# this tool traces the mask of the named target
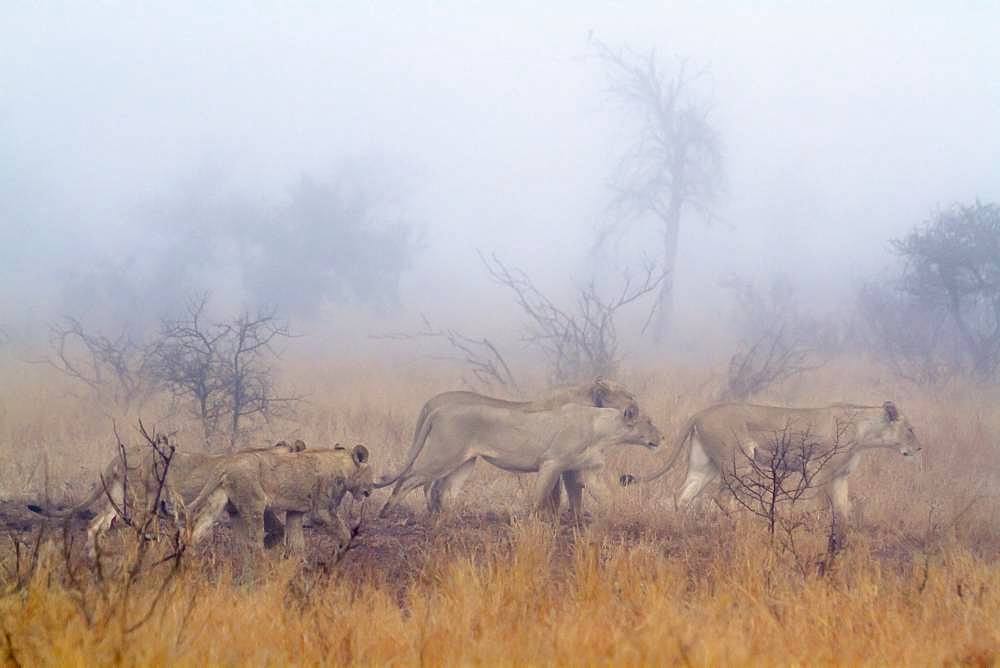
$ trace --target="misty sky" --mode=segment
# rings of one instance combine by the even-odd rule
[[[279,201],[299,176],[332,174],[344,160],[363,159],[398,183],[426,246],[404,284],[404,295],[427,294],[434,303],[482,303],[482,290],[501,301],[507,296],[484,281],[472,249],[495,249],[551,286],[586,274],[587,250],[608,198],[605,182],[625,137],[625,117],[610,103],[601,64],[593,58],[588,36],[641,51],[654,47],[672,65],[681,57],[711,73],[701,81],[725,146],[727,189],[711,227],[692,217],[684,222],[677,282],[679,307],[690,309],[728,273],[764,276],[784,270],[811,292],[860,280],[888,263],[886,240],[925,218],[933,208],[957,201],[1000,200],[1000,4],[988,3],[812,3],[582,3],[474,2],[326,3],[14,3],[0,8],[0,220],[7,273],[46,267],[83,248],[109,254],[133,235],[143,206],[206,174],[260,201]],[[650,228],[637,227],[624,250],[654,246]]]

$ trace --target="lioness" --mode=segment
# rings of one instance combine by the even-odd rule
[[[686,444],[690,444],[687,475],[675,504],[679,507],[688,506],[704,489],[708,483],[719,480],[723,471],[728,471],[743,456],[759,458],[759,452],[775,442],[779,435],[791,433],[803,435],[820,446],[817,456],[826,457],[815,481],[832,503],[836,513],[845,520],[851,512],[846,478],[857,467],[861,451],[874,448],[898,448],[901,454],[908,457],[920,450],[921,446],[908,419],[901,414],[893,402],[887,401],[881,406],[867,406],[841,403],[819,408],[804,409],[746,404],[721,404],[701,411],[688,420],[681,431],[669,460],[659,471],[638,478],[626,473],[619,478],[622,485],[655,480],[669,471],[677,461]]]
[[[421,438],[425,423],[432,412],[443,406],[459,405],[496,407],[522,411],[526,413],[547,410],[569,403],[587,406],[626,409],[630,409],[638,416],[638,406],[634,395],[622,385],[598,376],[593,382],[556,388],[548,396],[532,401],[517,402],[504,400],[468,391],[451,391],[438,394],[425,402],[417,419],[412,444],[400,474],[382,477],[374,486],[378,489],[392,484],[413,465],[425,442]],[[446,483],[444,479],[425,484],[425,495],[431,509],[439,509]],[[464,476],[450,480],[451,491],[455,492],[471,471],[475,463],[470,463]],[[561,492],[557,483],[553,488],[554,501],[558,507]],[[564,483],[568,491],[573,482]]]
[[[568,404],[544,410],[525,411],[518,407],[459,404],[438,406],[425,420],[414,444],[415,452],[407,465],[395,478],[395,487],[381,514],[398,504],[414,488],[439,482],[428,500],[429,511],[440,511],[443,497],[450,489],[459,487],[471,470],[476,459],[481,458],[509,472],[539,472],[533,501],[536,508],[552,511],[558,510],[559,497],[558,484],[561,475],[566,485],[572,511],[581,513],[582,473],[599,470],[604,464],[606,449],[613,446],[631,444],[655,448],[661,441],[660,433],[646,416],[640,416],[634,404],[624,409],[600,408]]]
[[[124,462],[120,455],[106,466],[104,472],[88,497],[75,507],[63,512],[53,513],[34,505],[28,505],[29,510],[49,517],[62,518],[77,516],[87,511],[95,512],[88,525],[88,553],[92,558],[96,553],[96,541],[100,533],[110,528],[116,515],[115,504],[122,508],[126,484],[126,472],[129,492],[151,501],[157,490],[164,459],[148,444],[126,446]],[[174,450],[165,437],[159,437],[155,445],[165,454],[172,449],[161,505],[165,508],[169,502],[176,510],[177,504],[189,504],[204,487],[217,463],[232,455],[212,455]],[[270,447],[245,450],[236,455],[252,455],[264,453],[285,454],[302,452],[306,447],[304,441],[296,440],[292,445],[283,440]],[[267,517],[269,532],[281,532],[281,523],[270,511]]]
[[[208,482],[192,504],[192,544],[203,538],[220,517],[226,507],[231,505],[235,510],[234,524],[237,535],[246,547],[255,551],[264,546],[264,514],[267,509],[277,512],[286,511],[285,542],[290,551],[302,552],[305,546],[302,524],[304,515],[308,514],[314,523],[323,525],[335,533],[340,543],[339,548],[345,549],[351,538],[351,532],[336,512],[345,493],[367,497],[372,489],[372,476],[368,461],[368,450],[362,445],[356,445],[351,451],[338,446],[332,449],[312,449],[290,457],[238,454],[217,463]]]

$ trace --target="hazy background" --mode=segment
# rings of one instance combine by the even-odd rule
[[[278,223],[301,183],[342,184],[375,200],[377,223],[404,226],[412,253],[395,299],[360,300],[349,292],[322,300],[319,310],[287,304],[300,330],[348,338],[418,325],[421,311],[438,323],[516,340],[517,313],[507,293],[488,281],[474,250],[496,251],[558,297],[592,273],[590,248],[609,199],[606,183],[627,134],[627,117],[608,95],[606,71],[593,55],[592,38],[642,53],[654,48],[670,65],[682,58],[709,73],[699,81],[724,146],[726,188],[710,225],[692,215],[682,222],[676,290],[678,340],[692,343],[727,302],[719,280],[733,273],[763,281],[783,272],[817,308],[838,308],[850,300],[858,284],[893,261],[887,242],[951,202],[1000,199],[1000,77],[999,6],[983,2],[943,7],[938,3],[656,3],[418,3],[161,3],[7,3],[0,10],[0,296],[0,326],[11,335],[44,335],[44,322],[65,313],[115,321],[159,316],[158,285],[210,287],[217,300],[234,305],[250,304],[245,278],[227,269],[227,261],[250,251],[210,241],[214,227],[252,225],[282,238]],[[613,262],[633,263],[644,248],[659,249],[654,227],[636,227],[621,241]],[[273,269],[260,280],[282,308],[302,277]],[[374,266],[381,252],[375,247],[361,262]]]

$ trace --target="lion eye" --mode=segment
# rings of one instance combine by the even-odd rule
[[[637,415],[637,409],[634,405],[629,405],[625,410],[624,415],[626,419],[631,420],[635,419]]]

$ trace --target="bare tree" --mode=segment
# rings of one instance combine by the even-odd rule
[[[723,286],[732,292],[737,307],[735,322],[736,328],[743,334],[739,349],[730,359],[725,386],[719,394],[719,399],[745,401],[775,384],[821,366],[817,350],[823,329],[821,323],[800,313],[794,297],[794,290],[790,282],[778,276],[767,291],[761,291],[751,282],[732,277],[723,282]]]
[[[496,345],[488,337],[476,338],[467,336],[453,329],[440,329],[433,327],[425,315],[421,315],[423,329],[416,332],[394,332],[370,337],[376,339],[403,340],[426,339],[437,339],[446,341],[457,355],[432,356],[432,358],[459,362],[471,372],[475,381],[489,389],[501,388],[516,395],[521,395],[521,390],[508,364]]]
[[[800,569],[804,571],[811,560],[804,559],[796,540],[797,532],[808,525],[812,513],[797,506],[799,502],[814,495],[816,490],[827,481],[825,469],[830,462],[848,449],[847,436],[850,422],[839,425],[832,444],[817,439],[810,429],[794,429],[790,423],[770,434],[761,447],[749,450],[740,442],[728,467],[723,467],[721,478],[723,487],[731,493],[738,506],[765,522],[772,546],[778,546],[792,555]],[[821,573],[827,572],[843,544],[843,537],[836,513],[830,508],[826,553],[817,562]]]
[[[733,458],[728,468],[722,471],[723,486],[730,491],[739,505],[766,521],[769,534],[774,535],[782,505],[796,503],[812,490],[825,465],[835,456],[843,451],[845,446],[839,437],[846,433],[846,426],[832,444],[825,444],[815,438],[810,429],[798,431],[787,425],[771,434],[763,446],[748,451],[741,442],[733,452]]]
[[[84,564],[74,557],[74,538],[69,520],[63,524],[61,547],[63,566],[61,576],[87,627],[101,628],[115,622],[123,639],[150,620],[182,569],[182,562],[187,546],[182,530],[175,525],[162,532],[160,508],[168,493],[167,481],[175,450],[166,437],[155,432],[149,433],[140,420],[138,430],[152,454],[151,479],[135,480],[137,467],[130,465],[129,452],[136,452],[123,444],[116,427],[114,431],[122,473],[121,495],[112,494],[105,483],[104,491],[115,511],[117,519],[122,527],[121,550],[109,550],[99,536],[95,537],[95,559]],[[138,593],[140,582],[151,576],[156,587],[150,599],[141,601]]]
[[[194,415],[201,421],[206,439],[210,439],[221,426],[225,427],[231,449],[242,435],[242,426],[247,419],[258,417],[268,420],[283,409],[290,407],[298,397],[277,395],[271,363],[281,356],[274,343],[292,336],[287,324],[279,321],[273,309],[252,315],[244,313],[226,322],[206,323],[207,294],[189,301],[186,316],[178,320],[163,320],[156,363],[157,375],[176,399],[190,401]]]
[[[49,325],[50,355],[44,359],[35,361],[48,364],[70,378],[84,384],[99,395],[108,395],[118,407],[127,412],[133,405],[140,405],[157,389],[155,380],[150,373],[157,351],[157,345],[138,342],[125,330],[113,338],[87,330],[81,322],[75,318],[67,316],[60,322]]]
[[[528,317],[526,341],[541,351],[549,364],[551,381],[557,383],[571,382],[597,375],[614,376],[620,362],[620,358],[615,320],[621,308],[636,302],[662,285],[667,275],[648,263],[640,279],[634,282],[626,271],[620,290],[609,298],[602,297],[594,280],[578,289],[575,309],[566,309],[558,306],[537,288],[531,279],[521,270],[509,267],[494,254],[488,258],[479,252],[482,262],[493,279],[513,292],[517,303]],[[656,310],[655,303],[646,322],[654,317]]]
[[[724,400],[746,401],[773,385],[798,375],[806,371],[818,368],[819,364],[811,363],[812,350],[804,345],[800,339],[789,333],[783,325],[775,329],[766,331],[755,341],[733,355],[728,368],[726,386],[720,397]]]
[[[597,245],[602,244],[610,234],[637,220],[652,219],[657,225],[662,236],[665,277],[660,286],[658,301],[659,308],[653,331],[656,340],[662,341],[668,330],[672,313],[674,278],[681,221],[688,209],[710,218],[713,206],[721,190],[723,163],[720,137],[710,118],[711,106],[698,100],[694,88],[702,73],[692,74],[683,61],[673,73],[663,69],[653,49],[645,57],[625,49],[613,49],[594,39],[596,55],[605,67],[610,83],[610,94],[637,117],[637,133],[631,145],[623,152],[612,178],[612,221],[601,229]]]

